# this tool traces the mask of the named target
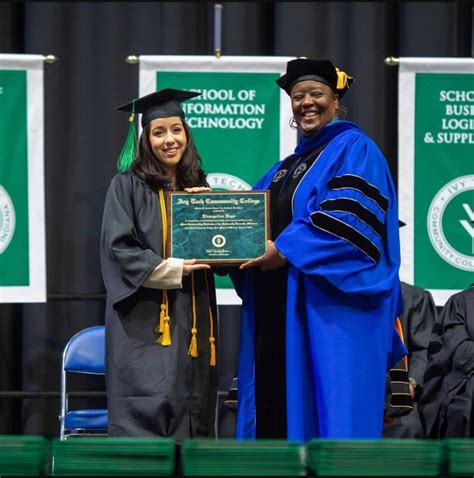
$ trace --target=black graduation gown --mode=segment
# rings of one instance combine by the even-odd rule
[[[161,290],[141,287],[148,276],[162,260],[162,225],[158,196],[148,185],[132,172],[114,176],[106,195],[101,236],[101,267],[107,293],[106,316],[106,375],[109,421],[109,436],[158,436],[175,438],[178,442],[188,437],[215,436],[215,412],[217,392],[217,367],[210,367],[210,329],[209,304],[212,310],[214,336],[217,337],[216,304],[213,274],[203,271],[194,272],[197,323],[198,358],[188,356],[192,324],[191,276],[183,277],[183,289],[168,290],[172,345],[165,347],[156,343],[158,335],[154,328],[158,325],[162,294]]]
[[[404,312],[400,315],[400,319],[406,346],[408,350],[408,377],[415,379],[417,385],[415,391],[415,399],[412,408],[392,407],[387,402],[386,411],[386,416],[395,417],[390,423],[384,423],[383,436],[387,438],[422,438],[424,434],[417,405],[417,400],[421,395],[423,384],[423,379],[427,364],[427,352],[432,329],[436,319],[436,306],[430,293],[424,289],[402,282],[401,287],[404,305]],[[405,391],[409,393],[408,383]],[[391,398],[389,394],[387,398]]]
[[[428,438],[462,437],[474,437],[473,406],[474,378],[474,286],[466,290],[452,296],[445,304],[433,329],[428,350],[428,363],[424,379],[423,395],[420,400],[419,408]]]

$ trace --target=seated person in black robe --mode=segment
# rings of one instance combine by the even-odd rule
[[[474,283],[470,288],[454,295],[446,302],[433,329],[428,350],[428,363],[424,379],[423,392],[419,406],[427,437],[434,438],[474,437],[473,408],[474,378]]]
[[[404,311],[400,318],[404,341],[408,351],[408,368],[403,359],[390,370],[387,382],[387,388],[383,434],[384,438],[420,438],[424,436],[421,420],[419,414],[417,402],[422,392],[423,380],[427,362],[427,353],[431,332],[437,315],[435,303],[430,293],[424,289],[402,282],[401,284],[404,306]]]

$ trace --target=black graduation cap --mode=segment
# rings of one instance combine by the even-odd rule
[[[141,123],[143,128],[151,120],[158,118],[177,116],[184,118],[184,112],[180,104],[182,102],[200,95],[201,93],[192,91],[172,89],[173,88],[166,88],[134,100],[116,108],[119,110],[137,113],[142,113]]]
[[[334,67],[331,61],[323,59],[322,60],[314,59],[298,58],[287,63],[286,73],[276,80],[276,83],[290,95],[292,87],[298,82],[307,80],[311,80],[321,82],[327,85],[342,98],[354,79],[344,72]]]
[[[131,101],[116,108],[118,110],[130,112],[129,121],[129,130],[123,147],[117,162],[117,167],[120,172],[125,172],[130,168],[135,158],[137,149],[137,145],[135,121],[135,113],[142,113],[141,123],[142,127],[154,119],[177,116],[184,119],[185,115],[180,103],[186,100],[199,96],[199,92],[166,88]]]

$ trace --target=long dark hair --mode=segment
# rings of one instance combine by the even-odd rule
[[[153,152],[149,139],[150,127],[150,123],[148,123],[143,130],[139,140],[138,153],[131,168],[138,176],[149,184],[156,191],[163,188],[167,189],[171,179],[166,173]],[[193,141],[190,129],[184,120],[182,122],[185,132],[187,140],[187,145],[182,158],[178,164],[176,172],[176,189],[181,190],[186,187],[203,186],[207,186],[205,174],[202,168],[202,161]]]

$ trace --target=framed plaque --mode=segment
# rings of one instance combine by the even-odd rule
[[[269,191],[233,191],[231,192],[214,192],[191,194],[180,192],[170,192],[168,198],[168,257],[173,257],[187,259],[195,259],[201,263],[228,265],[235,265],[265,254],[266,242],[270,237],[269,220]]]

